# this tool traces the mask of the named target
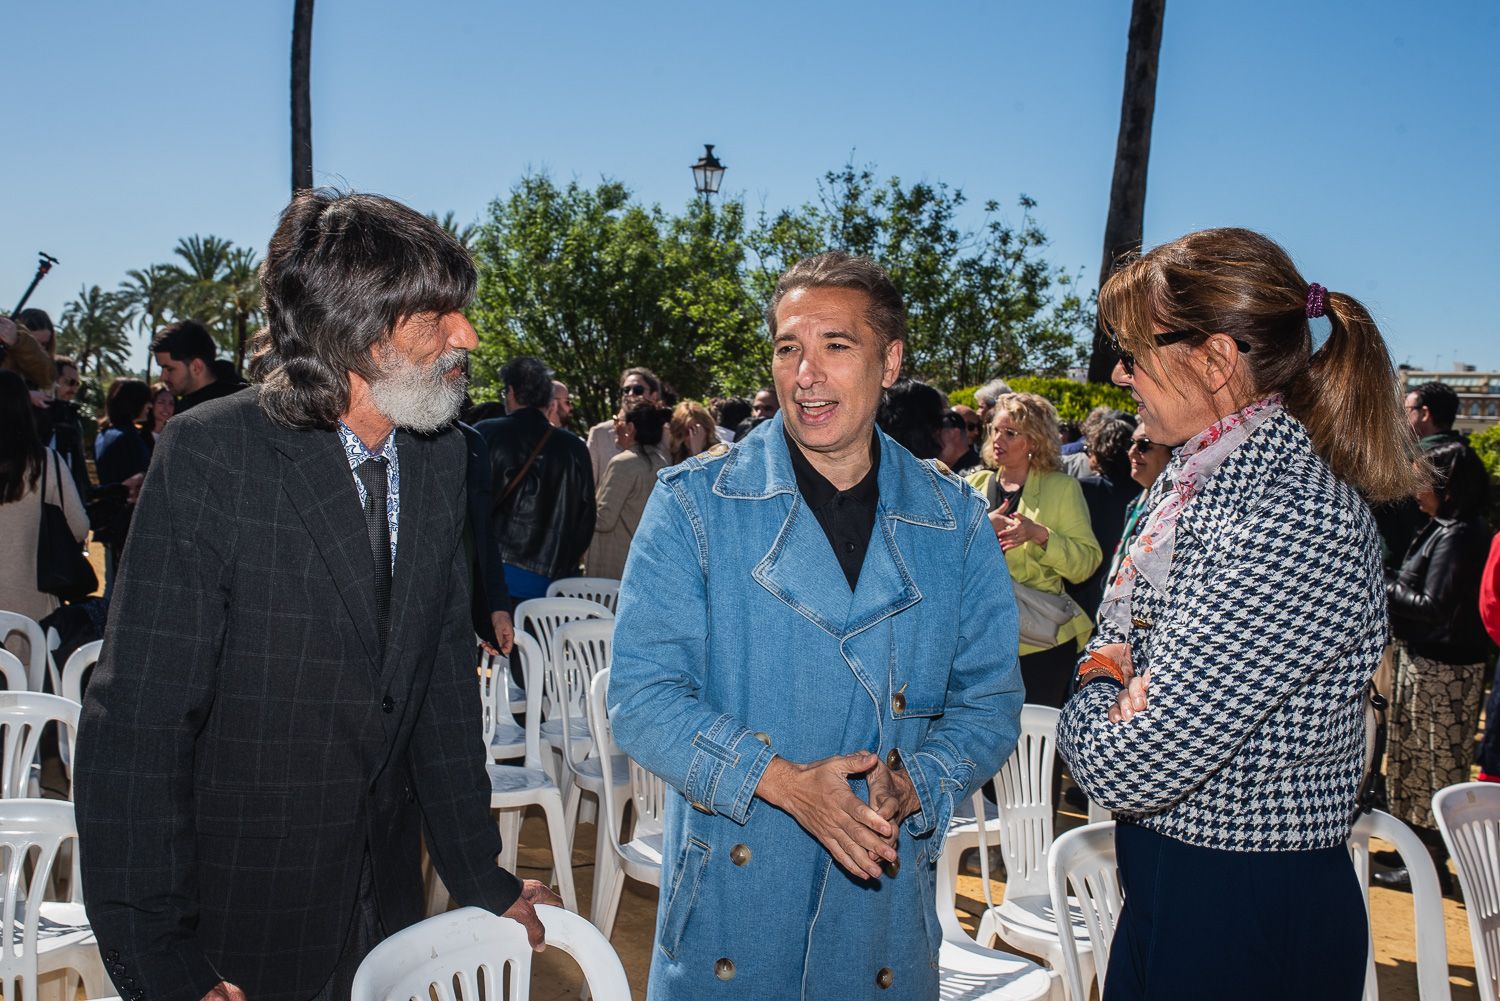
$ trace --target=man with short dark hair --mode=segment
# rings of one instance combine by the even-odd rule
[[[982,498],[959,478],[911,455],[875,426],[883,390],[898,378],[906,339],[904,303],[887,273],[872,261],[835,251],[800,262],[781,277],[767,314],[780,412],[733,447],[721,444],[660,473],[631,546],[621,591],[608,700],[613,733],[623,751],[671,785],[664,817],[662,888],[648,993],[656,1001],[717,997],[795,999],[936,998],[941,934],[934,916],[935,868],[953,809],[995,773],[1016,744],[1023,692],[1017,663],[1018,617],[1005,564]]]
[[[493,496],[492,535],[503,561],[506,585],[514,602],[544,596],[551,580],[574,575],[593,535],[595,519],[595,483],[586,446],[574,435],[553,426],[545,415],[554,398],[553,373],[538,359],[523,356],[509,360],[499,373],[505,389],[506,416],[479,422],[474,429],[482,436],[490,451]]]
[[[163,328],[152,341],[151,348],[161,372],[162,381],[177,395],[176,413],[180,414],[201,403],[233,394],[243,388],[243,384],[219,378],[215,368],[217,348],[211,334],[201,323],[190,319],[175,322]]]
[[[424,917],[420,843],[454,899],[518,919],[537,948],[544,934],[533,904],[557,899],[545,887],[497,867],[500,839],[490,814],[465,548],[465,445],[452,424],[464,397],[466,355],[477,339],[464,314],[477,278],[464,248],[419,212],[379,196],[301,190],[283,213],[261,271],[268,328],[256,338],[255,388],[174,415],[158,442],[133,519],[100,660],[88,688],[78,737],[75,787],[88,915],[107,967],[124,1001],[343,1001],[360,961],[377,942]]]
[[[1464,437],[1453,430],[1459,406],[1459,397],[1451,387],[1439,381],[1429,381],[1416,387],[1407,394],[1404,401],[1408,424],[1424,449],[1450,441],[1466,441]]]
[[[767,386],[761,388],[756,394],[752,401],[751,414],[752,418],[769,418],[775,416],[779,409],[774,388]]]

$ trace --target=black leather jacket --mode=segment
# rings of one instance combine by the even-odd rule
[[[1399,570],[1386,585],[1393,634],[1418,655],[1449,664],[1470,664],[1488,659],[1489,643],[1478,612],[1478,593],[1490,539],[1483,522],[1431,519],[1413,541]]]
[[[595,521],[595,492],[591,462],[584,442],[569,432],[555,427],[525,477],[502,502],[503,495],[550,426],[544,414],[536,408],[524,408],[502,417],[481,421],[475,427],[490,450],[494,504],[491,517],[492,535],[504,562],[551,579],[573,575],[592,538]]]

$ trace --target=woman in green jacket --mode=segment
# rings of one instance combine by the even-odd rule
[[[1010,575],[1017,586],[1026,586],[1049,595],[1064,595],[1064,580],[1076,583],[1087,579],[1102,561],[1102,550],[1092,531],[1087,507],[1078,480],[1061,470],[1057,412],[1045,398],[1031,393],[1011,393],[998,398],[991,419],[990,447],[997,470],[978,470],[967,479],[987,498],[990,520],[1003,550]],[[1058,628],[1054,641],[1046,646],[1022,642],[1019,651],[1027,702],[1061,708],[1066,698],[1070,677],[1080,651],[1091,635],[1092,623],[1081,609]]]

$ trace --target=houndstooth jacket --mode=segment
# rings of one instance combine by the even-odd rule
[[[1067,703],[1060,722],[1059,747],[1073,777],[1095,802],[1116,812],[1116,817],[1193,845],[1241,851],[1305,850],[1329,847],[1347,841],[1364,756],[1363,692],[1380,659],[1388,628],[1378,539],[1372,515],[1361,497],[1315,454],[1304,426],[1285,412],[1267,421],[1228,458],[1182,513],[1167,593],[1139,578],[1131,599],[1129,635],[1104,622],[1089,647],[1128,641],[1136,672],[1151,668],[1148,708],[1126,723],[1112,724],[1105,717],[1120,688],[1107,680],[1086,685]],[[1153,488],[1152,505],[1167,490],[1171,466]]]

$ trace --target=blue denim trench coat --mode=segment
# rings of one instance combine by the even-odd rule
[[[822,528],[799,494],[779,416],[721,455],[696,458],[661,472],[634,540],[624,576],[615,636],[609,704],[615,739],[629,755],[673,786],[665,813],[664,865],[648,996],[655,1001],[714,999],[936,999],[939,939],[933,868],[954,805],[995,773],[1016,744],[1023,689],[1017,666],[1018,624],[1010,579],[981,497],[960,479],[918,459],[880,432],[879,504],[868,552],[852,595]],[[876,881],[852,878],[789,815],[752,796],[773,754],[801,763],[867,749],[884,756],[899,747],[922,804],[899,833],[900,868]]]

